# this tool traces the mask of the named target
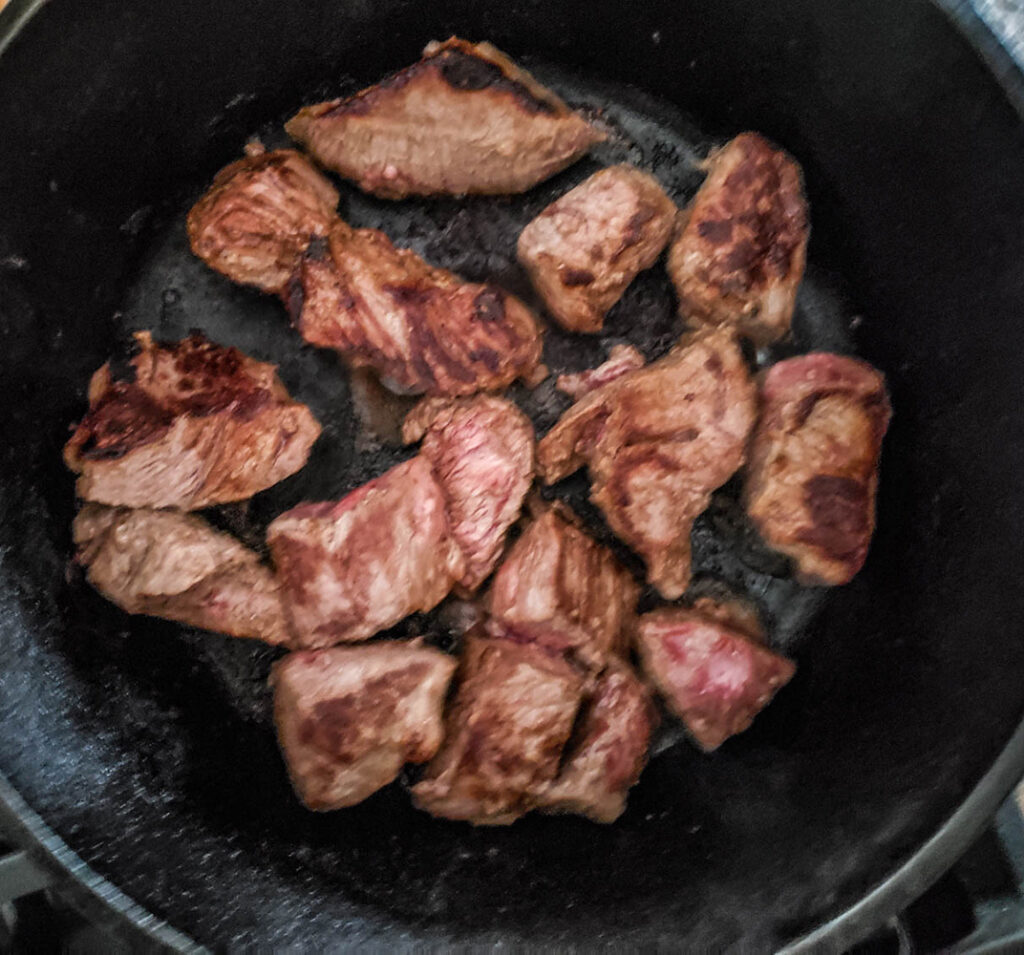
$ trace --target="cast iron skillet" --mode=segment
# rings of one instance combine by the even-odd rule
[[[1024,561],[1024,375],[1020,363],[1024,293],[1024,124],[993,75],[941,12],[922,0],[611,2],[351,2],[55,0],[37,13],[0,57],[0,366],[6,404],[0,459],[0,790],[23,839],[44,847],[151,939],[175,945],[495,942],[768,950],[794,941],[840,948],[892,913],[953,861],[1024,768],[1021,565]],[[566,818],[531,818],[505,830],[475,830],[414,812],[400,783],[347,812],[313,816],[289,792],[269,725],[264,679],[274,650],[120,614],[87,589],[67,563],[73,487],[59,460],[68,423],[82,413],[87,376],[139,326],[173,337],[193,325],[281,365],[284,379],[327,425],[308,469],[242,508],[213,515],[245,537],[296,500],[340,494],[408,453],[362,441],[353,425],[348,387],[331,355],[300,347],[275,303],[222,281],[186,255],[181,212],[250,135],[279,136],[279,121],[302,103],[369,82],[413,60],[426,40],[455,33],[494,41],[618,131],[601,160],[627,158],[652,168],[681,202],[700,182],[692,161],[711,144],[747,127],[765,132],[803,162],[814,219],[810,266],[792,347],[855,350],[888,374],[896,413],[885,447],[877,534],[868,566],[850,586],[827,593],[799,590],[748,535],[727,488],[697,530],[698,571],[747,589],[769,615],[775,643],[797,658],[800,674],[751,730],[706,758],[683,742],[662,746],[614,827]],[[438,263],[524,289],[510,253],[516,228],[549,199],[596,167],[582,163],[525,199],[385,204],[345,190],[341,212],[359,224],[379,224]],[[613,341],[630,338],[655,355],[678,333],[667,285],[657,269],[633,288],[602,339],[581,345],[552,333],[548,353],[556,366],[588,365]],[[559,410],[548,393],[528,406],[543,429]],[[443,625],[414,622],[445,641]]]

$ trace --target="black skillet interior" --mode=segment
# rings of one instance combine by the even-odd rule
[[[953,810],[1007,741],[1024,708],[1021,566],[1024,516],[1017,476],[1024,464],[1020,306],[1024,298],[1024,128],[969,49],[933,7],[914,0],[645,3],[312,2],[298,7],[265,0],[76,5],[59,0],[44,8],[0,61],[0,365],[8,401],[1,461],[0,770],[83,859],[159,916],[206,943],[489,940],[773,947],[849,904],[902,860]],[[887,371],[897,413],[886,445],[877,537],[868,566],[852,585],[827,595],[795,588],[743,532],[727,489],[696,532],[699,569],[749,590],[772,620],[774,642],[796,655],[800,675],[750,731],[706,758],[679,740],[654,758],[620,823],[604,829],[576,819],[529,819],[509,829],[478,831],[414,812],[400,784],[345,813],[306,814],[289,792],[268,722],[264,681],[274,650],[122,615],[87,590],[67,565],[73,493],[59,456],[68,423],[81,413],[87,376],[139,326],[171,338],[194,326],[280,365],[287,384],[322,417],[326,431],[307,470],[243,508],[216,515],[244,536],[296,500],[339,495],[408,453],[368,442],[353,424],[349,388],[332,355],[300,347],[277,303],[231,286],[188,257],[180,219],[190,200],[254,132],[272,140],[296,105],[369,82],[415,58],[425,40],[454,33],[491,40],[526,62],[576,105],[596,110],[617,134],[598,160],[629,159],[654,170],[680,201],[699,183],[693,157],[741,128],[761,129],[803,161],[814,222],[809,278],[802,292],[795,346],[854,350]],[[517,227],[545,203],[595,167],[588,161],[523,199],[385,204],[345,189],[341,211],[474,278],[488,275],[524,292],[511,252]],[[633,287],[600,341],[549,335],[547,357],[557,369],[591,365],[613,341],[634,340],[653,356],[678,334],[667,284],[656,270]],[[524,402],[543,429],[560,408],[549,384]]]

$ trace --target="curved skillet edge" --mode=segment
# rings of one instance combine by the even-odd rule
[[[1024,768],[1024,722],[1017,729],[993,765],[958,808],[933,836],[898,869],[850,908],[782,949],[782,955],[804,955],[811,952],[844,950],[914,901],[949,869],[950,865],[968,849],[989,823],[996,810],[1020,779]]]
[[[207,951],[185,935],[145,909],[85,863],[22,798],[4,776],[0,773],[0,832],[40,860],[53,876],[53,888],[86,917],[143,952],[165,950],[198,955]],[[121,918],[112,922],[111,913]]]
[[[10,0],[7,6],[0,9],[0,55],[33,16],[43,7],[47,0]]]
[[[970,0],[930,0],[933,4],[949,18],[960,33],[966,38],[999,83],[1016,112],[1024,119],[1024,74],[1021,67],[991,29],[976,11]]]

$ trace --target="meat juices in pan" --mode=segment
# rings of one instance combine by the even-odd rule
[[[499,560],[508,528],[518,519],[523,501],[534,476],[534,435],[532,423],[511,401],[487,395],[461,399],[427,398],[410,412],[403,426],[403,438],[407,443],[422,440],[420,454],[430,462],[446,500],[452,535],[466,559],[466,569],[458,581],[458,588],[465,593],[472,592],[488,577]]]
[[[452,534],[443,493],[427,460],[418,456],[395,467],[336,502],[303,504],[278,516],[268,527],[267,539],[281,582],[287,611],[296,634],[307,647],[364,640],[415,612],[434,608],[466,572],[466,561]]]
[[[494,285],[465,282],[447,270],[432,267],[410,250],[396,248],[382,231],[352,228],[338,219],[325,242],[315,242],[303,257],[287,297],[294,322],[305,341],[336,350],[353,367],[371,366],[391,389],[401,392],[456,396],[503,388],[518,378],[533,380],[541,357],[541,329],[534,314],[517,298]]]
[[[796,668],[792,662],[772,652],[748,629],[737,629],[720,616],[695,609],[665,608],[640,616],[637,631],[637,644],[643,671],[657,688],[669,707],[683,722],[693,739],[706,751],[714,750],[728,738],[748,728],[757,714],[768,704],[776,692],[792,678]]]
[[[415,642],[384,642],[356,647],[341,647],[292,653],[275,664],[271,680],[274,690],[274,714],[279,742],[295,790],[308,809],[331,810],[355,805],[395,779],[404,764],[426,762],[437,752],[442,740],[442,715],[447,688],[457,664],[455,658]]]
[[[114,508],[87,503],[76,517],[72,527],[78,562],[85,567],[88,580],[99,592],[128,613],[150,615],[233,636],[258,638],[272,644],[296,646],[289,634],[278,585],[271,570],[260,562],[258,556],[227,534],[216,531],[198,516],[167,510]]]
[[[546,207],[520,234],[517,247],[518,257],[551,315],[568,331],[599,332],[605,316],[640,271],[652,267],[671,236],[677,208],[652,176],[626,164],[604,168]]]
[[[412,791],[415,804],[434,815],[481,825],[509,824],[535,806],[538,798],[558,773],[562,751],[569,739],[582,698],[584,678],[564,657],[541,642],[523,641],[493,621],[487,629],[466,636],[458,692],[446,718],[445,743]]]
[[[765,540],[777,550],[792,558],[803,583],[835,585],[847,583],[864,565],[873,531],[880,451],[891,413],[883,376],[871,366],[853,358],[825,353],[812,353],[777,363],[764,374],[761,387],[762,413],[752,441],[744,494],[749,514]]]
[[[538,806],[548,812],[581,814],[598,823],[612,823],[625,811],[628,790],[637,782],[645,765],[651,736],[660,721],[647,689],[627,664],[613,660],[597,679],[595,687],[584,704],[583,714],[556,779],[539,794]]]
[[[240,284],[251,285],[270,293],[283,292],[299,263],[300,257],[314,238],[326,236],[335,217],[339,197],[334,187],[298,152],[288,149],[265,152],[260,145],[248,146],[246,156],[219,171],[210,188],[188,213],[187,228],[192,251],[212,268]]]
[[[303,466],[322,428],[307,407],[291,398],[272,365],[253,360],[236,349],[216,345],[197,333],[175,344],[156,344],[147,331],[135,334],[140,350],[131,363],[134,376],[130,381],[115,380],[108,363],[95,373],[89,385],[89,409],[63,450],[65,462],[78,476],[76,492],[79,497],[104,504],[134,507],[169,507],[191,510],[248,498],[293,474]]]
[[[790,328],[797,290],[804,272],[809,223],[799,164],[756,133],[742,133],[712,155],[708,161],[708,176],[688,208],[681,214],[677,234],[668,254],[668,269],[679,298],[680,312],[684,319],[698,325],[727,325],[761,345],[783,338]]]
[[[726,482],[745,461],[746,441],[755,419],[755,390],[739,347],[728,329],[698,334],[649,366],[628,372],[586,394],[564,414],[538,445],[538,472],[544,483],[553,484],[587,464],[592,481],[591,497],[617,535],[645,560],[649,581],[669,600],[681,596],[690,580],[690,533],[694,519],[709,505],[711,492]]]
[[[488,610],[492,616],[511,627],[550,626],[567,640],[575,656],[598,671],[610,657],[625,656],[639,593],[639,586],[608,549],[594,541],[571,520],[554,508],[549,508],[534,519],[513,546],[496,574],[487,598]]]
[[[285,125],[288,133],[311,153],[321,165],[355,181],[363,190],[391,200],[413,195],[485,193],[498,195],[523,192],[572,163],[605,136],[489,43],[472,44],[453,37],[446,41],[427,44],[421,61],[350,97],[305,107]]]

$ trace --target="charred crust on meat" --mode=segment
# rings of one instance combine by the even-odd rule
[[[495,90],[512,94],[520,105],[529,112],[550,114],[556,112],[553,104],[537,98],[524,84],[508,77],[498,65],[480,57],[460,50],[445,50],[436,56],[439,73],[446,82],[455,89],[468,91]]]
[[[805,424],[820,401],[826,398],[843,392],[829,389],[825,389],[805,396],[797,404],[794,409],[792,419],[792,429],[799,429]]]
[[[273,542],[278,576],[292,595],[292,599],[300,602],[307,599],[307,583],[312,580],[323,561],[322,551],[286,534],[280,534]],[[300,516],[313,518],[320,515],[304,513]],[[326,505],[305,505],[309,508]]]
[[[185,374],[193,373],[212,383],[215,379],[235,376],[242,366],[243,357],[237,349],[215,345],[197,331],[193,331],[179,346],[158,345],[159,349],[175,352],[175,363]]]
[[[666,436],[666,439],[676,443],[687,443],[696,440],[700,435],[700,431],[696,428],[686,428]]]
[[[134,334],[140,351],[132,360],[134,382],[114,381],[108,364],[94,373],[88,389],[89,409],[64,448],[64,463],[80,476],[77,487],[80,497],[103,504],[147,508],[171,507],[189,510],[246,499],[297,471],[304,463],[322,429],[307,407],[292,400],[272,365],[249,358],[234,348],[219,346],[194,333],[178,343],[157,344],[149,331]]]
[[[805,396],[797,403],[793,411],[791,427],[795,430],[803,426],[810,417],[818,403],[826,399],[838,396],[847,396],[856,400],[859,405],[871,418],[877,440],[880,441],[885,429],[891,409],[888,397],[883,389],[869,394],[854,398],[846,388],[824,388]]]
[[[284,298],[291,322],[294,327],[299,327],[305,301],[305,289],[301,274],[295,274],[289,281],[284,292]]]
[[[759,250],[753,242],[745,239],[736,243],[730,250],[722,262],[726,272],[737,273],[726,281],[742,290],[757,282],[761,276],[757,274],[755,268],[763,254],[767,254],[768,250]]]
[[[270,403],[272,397],[269,391],[249,378],[243,371],[243,356],[237,349],[218,346],[197,332],[178,344],[150,346],[153,353],[161,352],[171,356],[178,375],[178,393],[161,401],[151,395],[135,381],[137,369],[133,364],[131,381],[112,381],[82,419],[72,440],[77,444],[77,456],[84,460],[110,460],[119,458],[136,448],[158,441],[165,435],[179,415],[203,417],[227,410],[242,420],[251,419]]]
[[[382,97],[402,88],[428,73],[435,73],[453,89],[470,93],[487,90],[509,93],[526,112],[537,114],[557,114],[557,105],[535,95],[527,85],[507,75],[499,64],[475,53],[471,45],[465,43],[461,49],[444,49],[390,75],[376,84],[332,106],[321,114],[322,118],[350,115],[366,115],[375,108]]]
[[[640,242],[643,237],[644,226],[657,216],[659,211],[649,205],[635,211],[627,222],[621,241],[611,257],[613,260],[617,258],[628,249]]]
[[[326,236],[312,235],[304,253],[304,257],[317,261],[322,261],[326,260],[329,254],[329,242]]]
[[[501,71],[494,64],[458,51],[447,51],[438,55],[437,60],[440,73],[453,88],[472,91],[481,90],[500,82],[503,77]]]
[[[785,172],[790,160],[761,142],[742,137],[736,141],[743,154],[741,160],[725,179],[725,188],[737,192],[742,201],[739,211],[732,215],[729,207],[707,210],[715,217],[698,219],[694,224],[699,235],[713,245],[722,245],[730,241],[735,227],[740,227],[748,238],[740,239],[707,275],[710,282],[732,289],[745,291],[788,276],[794,264],[794,253],[806,239],[807,223],[802,191],[798,180]]]
[[[437,380],[428,357],[442,367],[447,374],[457,381],[470,384],[477,380],[474,371],[450,355],[431,327],[424,314],[429,293],[410,289],[405,289],[406,295],[395,295],[396,300],[402,303],[409,311],[412,318],[409,324],[409,332],[413,345],[412,354],[414,363],[423,379],[429,383]],[[391,287],[386,287],[387,291],[391,292]]]
[[[425,663],[416,663],[367,680],[358,691],[334,698],[318,701],[299,726],[298,737],[301,743],[314,746],[328,753],[340,762],[354,762],[378,743],[373,737],[373,731],[385,728],[394,718],[396,705],[418,687],[431,668]]]
[[[811,526],[800,530],[798,536],[801,541],[820,548],[839,561],[855,562],[862,558],[871,528],[869,488],[862,482],[850,477],[819,474],[811,477],[803,485],[804,500],[812,522]]]
[[[270,169],[284,169],[287,165],[288,159],[287,154],[279,151],[251,151],[247,149],[244,159],[237,161],[221,170],[214,179],[214,185],[218,185],[241,173],[257,173]]]
[[[505,306],[503,293],[492,287],[485,287],[474,297],[474,307],[473,320],[487,322],[496,322],[505,319]]]
[[[427,302],[424,290],[404,285],[385,285],[381,288],[396,304],[405,310],[409,318],[408,328],[412,346],[410,353],[410,359],[420,379],[429,387],[436,383],[436,376],[426,355],[433,354],[438,343],[427,325],[425,313]],[[439,354],[440,363],[444,364],[443,358]]]
[[[81,421],[77,431],[85,437],[78,450],[79,457],[88,460],[110,460],[122,457],[134,448],[160,439],[173,424],[174,414],[148,395],[142,388],[131,382],[115,382]]]
[[[705,324],[737,326],[744,335],[763,345],[779,339],[789,331],[798,287],[805,265],[809,225],[801,169],[789,155],[755,133],[742,133],[708,159],[708,177],[689,206],[677,219],[676,237],[669,251],[668,269],[679,296],[679,308],[684,317]]]
[[[359,364],[367,364],[408,391],[465,394],[487,389],[491,382],[503,384],[534,369],[540,352],[540,331],[532,314],[520,303],[498,287],[465,282],[445,270],[431,268],[410,251],[395,249],[383,234],[367,230],[351,230],[332,245],[333,263],[323,268],[307,261],[302,274],[305,296],[301,334],[311,343],[332,346]],[[405,330],[404,341],[390,349],[379,344],[372,330],[377,321],[374,303],[383,294],[395,304]],[[354,277],[343,266],[347,254],[368,265],[367,272]],[[379,276],[372,273],[378,256],[384,260]],[[370,302],[359,291],[372,291]],[[476,350],[479,363],[469,356]]]
[[[615,471],[605,485],[610,498],[623,510],[628,509],[633,500],[627,484],[642,467],[655,466],[662,469],[665,473],[673,473],[677,468],[677,462],[655,445],[647,448],[639,449],[639,453],[635,453],[631,460],[631,468],[625,472]],[[682,440],[691,442],[700,434],[693,429],[687,429],[683,434],[693,433]],[[622,518],[628,524],[633,525],[627,515],[623,513]]]
[[[547,206],[524,227],[517,241],[517,257],[551,316],[569,331],[599,332],[606,316],[638,273],[652,266],[670,238],[677,208],[656,179],[632,166],[619,164],[601,169]]]
[[[422,309],[427,305],[429,298],[429,291],[413,285],[389,284],[383,286],[383,290],[399,305],[411,309]]]
[[[468,357],[470,361],[482,364],[492,373],[496,374],[500,368],[501,360],[497,352],[489,348],[479,348],[473,350],[468,353]]]
[[[727,219],[723,220],[705,219],[697,223],[697,230],[699,235],[713,244],[724,244],[731,240],[733,228],[733,222]]]
[[[559,277],[562,284],[567,287],[576,287],[590,284],[595,280],[595,276],[593,272],[588,270],[569,267],[564,267],[559,272]]]
[[[184,388],[186,381],[193,385],[173,403],[172,411],[200,417],[231,409],[232,414],[244,419],[251,418],[270,403],[272,397],[268,389],[260,386],[245,374],[243,369],[244,357],[238,349],[216,345],[199,334],[193,334],[176,346],[157,346],[173,353],[176,366],[181,373],[180,385]]]

